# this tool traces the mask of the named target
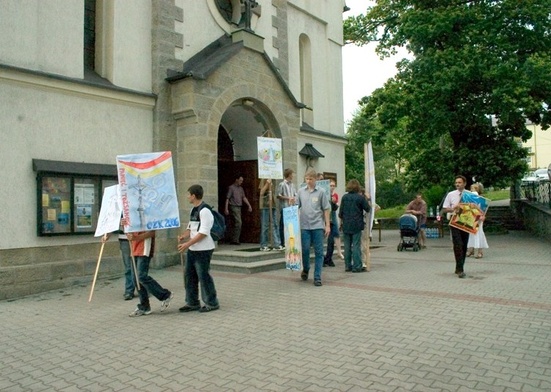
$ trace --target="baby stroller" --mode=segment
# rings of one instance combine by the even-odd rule
[[[399,225],[401,241],[398,245],[397,250],[402,251],[403,249],[412,248],[412,250],[416,252],[420,249],[418,238],[419,231],[417,219],[414,215],[410,214],[405,214],[400,217],[399,221]]]

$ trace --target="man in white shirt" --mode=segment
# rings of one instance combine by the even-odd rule
[[[278,185],[277,194],[277,198],[279,201],[280,216],[279,229],[280,239],[283,246],[285,243],[284,232],[283,209],[284,208],[295,205],[296,203],[296,197],[297,193],[293,181],[294,170],[288,168],[284,170],[284,180]]]
[[[455,272],[459,278],[466,278],[466,275],[464,271],[464,266],[467,250],[469,236],[468,232],[450,226],[451,233],[456,266]],[[465,188],[467,182],[465,177],[461,175],[457,175],[455,178],[455,184],[456,190],[448,193],[444,201],[442,208],[442,213],[451,213],[455,214],[458,210],[461,199],[461,195]]]
[[[210,210],[202,200],[204,192],[202,186],[198,185],[192,185],[188,190],[188,201],[194,206],[190,213],[190,221],[185,232],[179,238],[178,251],[181,253],[187,251],[185,268],[184,269],[184,280],[186,295],[186,305],[180,308],[180,312],[188,312],[192,311],[207,312],[213,311],[219,309],[219,304],[213,279],[209,272],[210,270],[210,263],[215,244],[210,234],[211,229],[214,223],[214,217]],[[201,286],[201,296],[204,304],[202,307],[199,300],[199,283]]]

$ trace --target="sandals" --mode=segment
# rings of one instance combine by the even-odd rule
[[[476,257],[474,258],[479,259],[483,258],[483,254],[484,253],[480,252],[476,255]]]
[[[466,257],[470,257],[474,255],[474,250],[471,250],[467,252]]]

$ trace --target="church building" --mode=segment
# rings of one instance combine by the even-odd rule
[[[220,207],[224,204],[226,191],[236,173],[243,174],[245,191],[254,208],[258,208],[258,168],[257,137],[274,137],[282,140],[283,167],[294,169],[296,186],[301,183],[308,167],[337,180],[338,193],[344,193],[344,135],[341,50],[343,43],[342,23],[345,0],[47,0],[3,0],[0,15],[0,192],[4,201],[0,231],[0,300],[91,282],[98,259],[100,240],[94,236],[104,188],[117,183],[116,155],[171,151],[182,225],[186,225],[190,209],[186,197],[188,186],[198,183],[205,189],[205,202]],[[180,263],[175,240],[181,229],[159,230],[153,267],[161,267]],[[112,236],[102,255],[100,277],[116,276],[123,271],[116,236]],[[259,243],[259,214],[258,209],[245,216],[242,242]]]

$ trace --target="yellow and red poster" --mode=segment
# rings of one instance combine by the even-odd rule
[[[483,220],[489,205],[490,200],[469,191],[464,190],[461,194],[461,199],[458,211],[452,215],[449,225],[472,234],[477,234],[479,223]]]
[[[180,226],[178,203],[175,185],[171,151],[159,152],[117,156],[117,167],[123,217],[127,220],[126,232],[147,231],[174,228]]]

